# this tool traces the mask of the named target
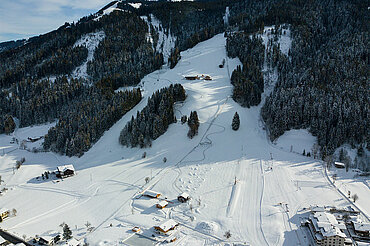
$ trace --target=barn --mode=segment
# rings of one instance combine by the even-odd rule
[[[195,75],[197,76],[185,76],[185,79],[188,80],[199,80],[199,76]]]
[[[60,178],[64,178],[72,176],[75,174],[75,170],[73,165],[72,164],[68,164],[70,165],[58,166],[56,171],[55,174],[56,172],[56,177]]]
[[[155,226],[154,229],[160,234],[167,234],[171,231],[175,229],[179,224],[175,221],[172,219],[170,219],[163,222],[163,223],[158,226]]]
[[[146,190],[145,192],[144,190],[143,196],[145,196],[151,198],[158,198],[161,194],[158,192],[157,192],[150,190]]]

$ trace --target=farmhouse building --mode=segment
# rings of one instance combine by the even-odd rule
[[[158,233],[163,234],[167,234],[171,231],[175,229],[179,224],[175,221],[172,219],[170,219],[163,222],[163,223],[158,226],[155,226],[154,228]]]
[[[71,165],[58,166],[56,172],[56,177],[61,178],[65,178],[71,176],[73,176],[75,174],[75,170],[73,165],[69,164]]]

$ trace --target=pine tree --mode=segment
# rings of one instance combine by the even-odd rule
[[[237,112],[235,112],[232,122],[232,128],[235,132],[236,131],[239,129],[240,124],[240,120],[239,116]]]
[[[64,224],[63,229],[63,238],[64,240],[68,240],[72,238],[72,232],[67,224]]]
[[[194,136],[198,134],[199,122],[198,116],[196,111],[191,111],[188,121],[189,130],[187,136],[192,139]]]

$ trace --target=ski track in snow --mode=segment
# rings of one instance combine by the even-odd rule
[[[164,62],[166,65],[171,52],[171,50],[175,47],[176,37],[171,34],[171,30],[167,30],[166,33],[160,22],[155,16],[151,14],[151,21],[148,20],[147,16],[141,16],[141,18],[147,22],[149,30],[149,33],[147,34],[147,38],[154,46],[153,41],[153,39],[151,35],[152,30],[150,24],[152,24],[155,29],[158,33],[158,41],[156,47],[153,47],[156,51],[163,54]]]
[[[87,64],[88,62],[93,60],[94,56],[95,49],[96,49],[101,41],[105,38],[105,34],[104,31],[98,31],[98,32],[86,34],[81,37],[74,45],[74,47],[81,46],[85,46],[88,50],[88,56],[85,62],[81,65],[75,68],[75,69],[72,73],[72,77],[75,78],[82,78],[86,79],[88,78],[87,69]]]
[[[299,230],[300,217],[297,213],[312,204],[345,206],[349,204],[327,181],[320,162],[279,148],[269,141],[260,117],[261,105],[247,109],[241,107],[230,98],[232,87],[229,80],[231,72],[241,62],[237,59],[226,59],[224,34],[220,34],[181,53],[182,58],[174,69],[163,68],[144,77],[138,87],[142,88],[143,100],[111,127],[91,149],[80,158],[73,158],[47,153],[33,153],[17,149],[0,157],[0,169],[7,185],[12,188],[1,197],[0,207],[16,208],[19,214],[2,222],[2,228],[31,236],[61,229],[57,226],[64,221],[69,224],[76,238],[86,238],[91,245],[115,245],[132,235],[130,231],[133,226],[139,226],[146,232],[166,218],[173,218],[180,222],[181,235],[177,245],[212,245],[226,243],[246,243],[252,245],[297,245],[306,243]],[[147,100],[155,91],[174,83],[181,83],[186,90],[187,100],[174,106],[177,119],[191,111],[197,110],[200,121],[199,135],[190,140],[186,136],[188,126],[179,122],[171,125],[166,133],[153,142],[152,147],[147,149],[127,148],[119,145],[118,138],[120,132],[128,121],[147,105]],[[57,183],[49,182],[29,182],[46,170],[53,170],[62,163],[74,163],[78,174]],[[162,211],[155,208],[156,200],[136,197],[140,192],[150,188],[175,202]],[[264,66],[264,72],[271,75],[262,100],[272,91],[277,74]],[[212,81],[187,81],[182,77],[188,74],[206,74],[212,77]],[[176,204],[177,195],[183,191],[188,191],[191,197],[189,204]],[[27,157],[25,164],[13,175],[11,167],[13,162],[23,156]],[[231,130],[231,120],[236,110],[240,116],[241,122],[239,131]],[[0,135],[0,148],[8,148],[11,136]],[[197,226],[202,222],[213,226],[211,231],[198,231]],[[288,37],[280,37],[281,49],[289,47]],[[88,221],[96,228],[88,235],[84,225]],[[312,185],[297,188],[294,183],[295,179]],[[227,62],[225,68],[217,68],[224,57]],[[224,234],[229,229],[232,235],[229,240],[225,240]],[[154,177],[149,183],[145,185],[145,177]],[[268,37],[267,31],[262,37],[266,44]],[[147,151],[147,158],[142,158],[143,151]],[[364,192],[359,198],[367,200]],[[163,157],[167,157],[167,162],[163,163]],[[234,186],[235,176],[238,182]],[[22,129],[17,130],[18,136]]]

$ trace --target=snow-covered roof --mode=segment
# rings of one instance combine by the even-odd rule
[[[160,225],[157,227],[164,231],[167,231],[177,226],[178,224],[177,222],[172,219],[170,219],[165,221]]]
[[[44,239],[46,241],[51,242],[52,241],[54,237],[52,236],[47,235],[45,236],[40,236],[40,240],[41,238]]]
[[[335,162],[335,165],[338,166],[345,167],[345,164],[341,162]]]
[[[65,172],[66,170],[70,170],[75,171],[74,166],[71,164],[68,165],[60,166],[57,167],[57,171],[61,172]]]
[[[63,246],[78,246],[80,243],[77,239],[73,238],[63,244]]]
[[[189,194],[185,192],[184,192],[180,195],[178,196],[181,197],[182,197],[186,199],[190,198]]]
[[[354,227],[356,231],[369,232],[370,230],[370,223],[354,222],[353,223]]]
[[[143,195],[153,197],[157,197],[161,195],[159,194],[161,193],[157,192],[151,190],[148,190],[144,191]]]
[[[135,8],[141,8],[139,7],[143,4],[141,3],[127,3],[130,5]]]
[[[310,209],[312,212],[324,212],[325,211],[325,207],[320,206],[316,205],[315,206],[311,206]]]
[[[342,227],[338,222],[333,214],[328,213],[324,212],[317,212],[310,216],[310,217],[313,224],[316,230],[320,232],[323,237],[327,237],[338,236],[346,239],[346,235],[342,232],[341,233],[340,227]]]
[[[168,205],[168,202],[164,200],[160,201],[158,204],[159,206],[164,207]]]

